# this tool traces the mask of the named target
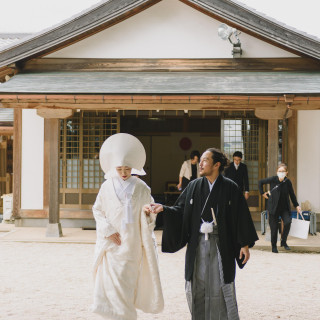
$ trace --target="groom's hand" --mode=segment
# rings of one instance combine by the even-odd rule
[[[243,247],[242,247],[240,251],[240,255],[239,257],[241,260],[243,256],[244,258],[244,259],[242,263],[243,264],[244,264],[249,260],[250,256],[249,247],[247,246]]]
[[[151,213],[157,214],[162,211],[163,211],[163,206],[161,204],[153,203],[149,205],[145,205],[143,208],[143,210],[148,217],[150,214]]]
[[[154,203],[152,205],[151,203],[152,211],[153,213],[157,214],[163,211],[163,207],[162,204]]]

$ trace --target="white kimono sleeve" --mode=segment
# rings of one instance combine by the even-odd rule
[[[147,226],[148,224],[148,228],[152,233],[155,227],[156,221],[156,214],[152,213],[150,215],[146,216]],[[151,193],[149,193],[146,198],[150,198],[150,203],[146,203],[149,204],[154,203],[154,198],[149,194]]]
[[[113,234],[117,232],[115,229],[108,220],[105,213],[101,192],[101,188],[100,190],[97,197],[95,202],[92,208],[93,214],[96,221],[96,227],[97,237],[104,238],[106,238]]]

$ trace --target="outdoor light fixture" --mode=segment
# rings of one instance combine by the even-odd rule
[[[242,53],[241,44],[239,37],[238,37],[241,32],[236,29],[229,26],[225,24],[221,24],[219,28],[218,29],[218,33],[219,37],[223,40],[227,40],[228,39],[229,41],[233,46],[232,54],[234,58],[239,57],[241,57]]]

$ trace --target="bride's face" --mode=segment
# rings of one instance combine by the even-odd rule
[[[121,179],[126,180],[131,177],[131,172],[132,168],[125,166],[118,166],[120,167],[116,167],[116,170]]]

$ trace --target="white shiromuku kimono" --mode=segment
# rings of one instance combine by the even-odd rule
[[[105,181],[102,185],[93,208],[93,212],[96,222],[97,237],[95,250],[94,271],[94,302],[91,310],[101,315],[107,319],[118,320],[133,320],[137,318],[136,308],[148,313],[158,313],[162,311],[164,305],[159,273],[155,238],[153,232],[155,221],[155,215],[146,216],[142,209],[145,204],[150,204],[153,200],[151,196],[150,189],[141,179],[133,176],[124,181],[119,177],[114,177]],[[106,238],[117,232],[121,235],[121,245],[119,246]]]

